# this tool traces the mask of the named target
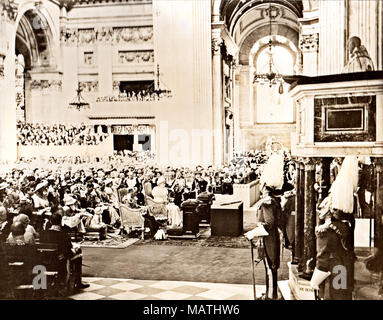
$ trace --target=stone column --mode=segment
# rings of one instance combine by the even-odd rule
[[[221,29],[219,24],[217,27],[213,28],[212,33],[212,72],[213,94],[213,124],[214,136],[213,140],[214,164],[217,165],[222,165],[224,157],[223,138],[224,115],[223,108],[222,81],[222,65],[221,46],[223,43],[221,36]]]
[[[15,79],[15,50],[16,28],[15,21],[17,14],[17,3],[15,3],[4,12],[1,4],[0,7],[0,89],[1,104],[0,113],[0,161],[15,161],[17,157],[16,123],[16,102]]]
[[[309,76],[316,76],[318,73],[318,61],[319,39],[319,33],[312,33],[310,34],[301,34],[299,42],[300,48],[302,52],[303,58],[303,69],[302,71],[304,75]]]
[[[238,153],[242,151],[240,144],[240,116],[239,107],[240,109],[239,102],[239,87],[240,85],[239,76],[236,72],[233,79],[235,79],[233,85],[233,96],[234,116],[234,149],[236,153]]]
[[[332,158],[328,157],[324,157],[326,158],[322,158],[322,199],[326,198],[328,195],[329,190],[331,185],[330,180],[330,165],[332,161]]]
[[[377,246],[378,241],[383,241],[383,228],[382,224],[383,212],[383,158],[376,158],[376,200],[375,198],[376,203],[375,207],[374,224],[374,246]]]
[[[109,28],[102,28],[96,29],[97,35],[97,50],[98,70],[99,92],[99,96],[108,96],[113,94],[113,86],[112,71],[113,43],[113,29],[108,27]]]
[[[296,163],[297,172],[296,181],[296,201],[295,208],[296,206],[295,227],[295,252],[294,263],[298,263],[298,269],[300,272],[303,271],[303,267],[301,263],[303,260],[304,238],[304,213],[303,202],[305,190],[304,189],[304,166],[299,158]]]
[[[320,23],[319,30],[319,75],[332,74],[341,73],[345,63],[345,46],[346,42],[345,35],[345,3],[341,0],[327,1],[319,1],[319,19]]]
[[[304,198],[304,265],[304,273],[309,274],[313,272],[315,266],[316,248],[315,228],[316,224],[316,217],[315,194],[314,186],[315,180],[315,164],[311,158],[306,158],[304,164],[304,186],[305,191]]]

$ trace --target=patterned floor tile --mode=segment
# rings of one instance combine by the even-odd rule
[[[153,284],[158,283],[158,281],[148,280],[142,280],[132,279],[134,280],[129,280],[130,283],[132,283],[144,286],[149,286]]]
[[[105,286],[109,286],[120,283],[121,281],[115,279],[107,278],[103,278],[100,280],[95,281],[92,283],[94,283]]]
[[[152,287],[143,287],[139,288],[131,290],[131,292],[143,294],[148,295],[155,295],[157,294],[165,291],[164,289],[160,289]]]
[[[163,299],[156,297],[152,296],[148,295],[150,296],[145,296],[144,298],[138,299],[141,300],[163,300]]]
[[[82,280],[85,282],[90,283],[101,280],[104,278],[96,277],[82,277]]]
[[[97,284],[93,282],[89,282],[89,285],[91,285],[87,288],[82,291],[85,291],[87,292],[97,290],[105,287],[105,286]],[[86,280],[85,282],[87,282]]]
[[[92,293],[98,294],[107,297],[112,296],[120,293],[124,293],[126,291],[118,289],[117,289],[110,287],[106,287],[99,289],[92,291]]]
[[[126,291],[129,291],[143,287],[144,286],[128,282],[123,282],[110,286],[112,288],[118,289]]]
[[[166,291],[153,295],[154,296],[164,300],[183,300],[187,298],[193,296],[190,294],[181,293],[170,291]]]
[[[159,281],[150,285],[150,287],[153,287],[166,290],[171,290],[173,289],[181,286],[185,284],[183,282],[173,281],[169,281],[161,280],[163,281]]]
[[[206,298],[213,300],[225,300],[230,297],[233,296],[233,293],[228,290],[227,291],[227,288],[219,290],[215,289],[209,290],[196,295],[197,296],[198,296]]]
[[[82,300],[177,300],[253,300],[253,287],[250,285],[217,283],[193,282],[183,281],[169,281],[161,280],[157,281],[149,280],[143,280],[95,278],[84,277],[83,280],[89,283],[90,287],[77,294],[70,297],[71,299]],[[265,286],[256,286],[256,294],[259,298],[265,290]]]
[[[183,286],[177,287],[171,290],[172,291],[180,293],[195,295],[209,290],[205,288],[201,288],[196,286],[186,285],[185,285]]]
[[[102,295],[96,294],[92,292],[84,292],[74,295],[71,296],[70,299],[77,300],[98,300],[104,298],[104,296]]]
[[[110,298],[118,300],[136,300],[141,299],[145,297],[146,297],[146,295],[138,293],[130,292],[132,291],[129,291],[125,292],[119,293],[108,297]]]
[[[246,295],[240,294],[236,294],[232,296],[227,298],[226,300],[253,300],[253,295]]]

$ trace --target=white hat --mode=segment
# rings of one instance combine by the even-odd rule
[[[65,205],[69,206],[74,204],[76,203],[76,199],[75,199],[71,196],[67,194],[68,195],[65,195],[63,200],[64,200]]]
[[[157,185],[159,185],[165,183],[165,178],[162,176],[160,176],[157,181]]]
[[[49,184],[45,181],[40,183],[36,186],[35,191],[35,192],[47,186]]]
[[[9,183],[3,182],[0,184],[0,190],[6,189],[9,185],[7,184]]]
[[[96,207],[94,211],[95,214],[102,214],[103,212],[103,208],[101,207]]]

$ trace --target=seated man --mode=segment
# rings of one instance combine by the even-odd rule
[[[51,228],[41,234],[41,242],[52,243],[56,243],[58,246],[59,259],[60,257],[62,261],[69,261],[69,264],[73,271],[74,277],[74,289],[77,290],[83,289],[89,287],[89,284],[82,283],[82,255],[80,247],[75,247],[72,243],[67,233],[61,229],[62,220],[62,216],[55,212],[50,218]],[[64,272],[63,269],[60,271]],[[60,276],[64,277],[63,275]]]

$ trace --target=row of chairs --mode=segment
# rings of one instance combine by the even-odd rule
[[[2,256],[0,260],[3,262],[2,282],[11,297],[15,299],[35,299],[50,298],[58,296],[63,288],[68,289],[73,283],[68,261],[61,258],[58,253],[57,244],[49,243],[40,243],[38,242],[34,245],[14,245],[6,243],[1,244],[2,248],[1,252]]]

